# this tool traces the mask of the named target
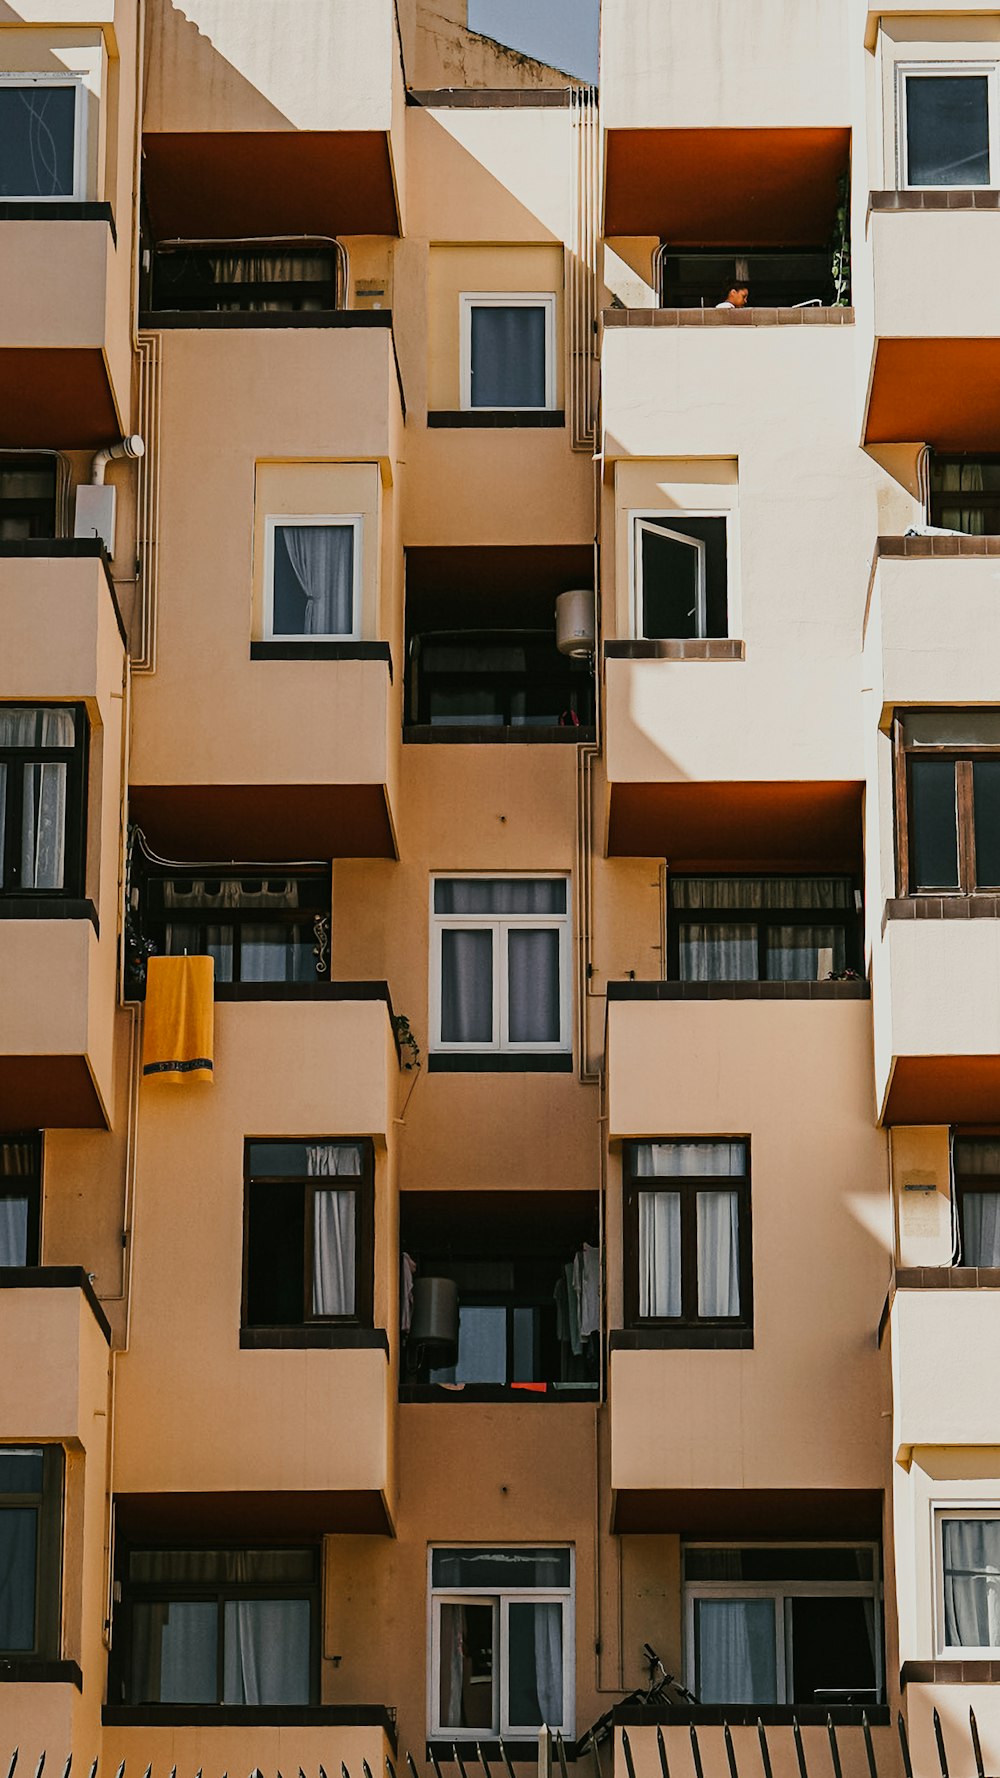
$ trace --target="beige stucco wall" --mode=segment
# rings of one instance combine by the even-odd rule
[[[995,697],[1000,651],[1000,618],[997,595],[1000,588],[1000,558],[881,558],[876,563],[865,641],[866,685],[871,685],[883,723],[889,722],[893,708],[989,704]]]
[[[1000,1051],[1000,927],[992,920],[963,921],[949,920],[888,921],[880,944],[873,947],[872,970],[877,1104],[882,1107],[894,1058],[912,1056],[990,1056]]]

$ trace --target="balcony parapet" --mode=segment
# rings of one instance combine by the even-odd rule
[[[868,1000],[871,996],[869,982],[859,980],[807,982],[803,981],[748,981],[726,982],[676,981],[626,981],[608,981],[607,995],[608,1001],[715,1001],[719,1000],[794,1001]]]
[[[882,212],[927,210],[937,211],[970,209],[995,210],[1000,209],[1000,190],[981,188],[927,188],[929,189],[874,190],[869,193],[869,210]]]
[[[854,324],[855,315],[853,307],[808,307],[725,309],[710,308],[682,309],[673,308],[637,309],[606,309],[602,317],[605,328],[740,327],[808,326],[846,326]]]

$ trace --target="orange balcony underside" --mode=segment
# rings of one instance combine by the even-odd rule
[[[388,139],[384,131],[326,132],[267,131],[239,133],[221,132],[152,133],[143,138],[144,191],[156,238],[227,238],[301,234],[398,234],[398,214]]]
[[[115,407],[105,359],[98,348],[50,348],[0,347],[0,447],[51,447],[55,442],[63,449],[98,447],[117,440],[122,429]]]
[[[261,859],[271,861],[357,857],[396,857],[395,846],[383,785],[182,785],[132,786],[129,809],[155,852],[166,858],[199,858],[216,861]]]
[[[865,432],[866,444],[918,441],[943,449],[997,451],[1000,447],[1000,338],[950,339],[882,339],[877,345]]]
[[[883,1119],[885,1124],[996,1125],[1000,1116],[1000,1055],[970,1056],[902,1056],[896,1060],[890,1082]]]
[[[853,782],[699,783],[617,783],[611,786],[608,840],[608,855],[664,857],[674,869],[793,870],[856,870],[860,864],[862,785]]]
[[[81,1055],[39,1055],[35,1056],[0,1056],[0,1131],[54,1128],[106,1128],[107,1120],[86,1059]]]
[[[772,129],[639,129],[610,131],[607,146],[605,232],[612,236],[654,235],[676,247],[753,247],[825,244],[832,235],[837,205],[837,181],[849,165],[850,129],[832,127]]]

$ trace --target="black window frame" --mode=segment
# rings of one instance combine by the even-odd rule
[[[1000,894],[1000,883],[979,882],[976,853],[973,767],[978,761],[1000,763],[1000,743],[907,742],[905,731],[906,717],[939,716],[944,724],[954,712],[944,708],[933,711],[915,709],[895,712],[892,728],[894,763],[896,820],[896,864],[898,893],[902,897],[962,897],[979,893]],[[955,792],[957,884],[923,885],[917,884],[915,862],[916,832],[914,764],[921,760],[950,761],[955,767]],[[957,714],[970,714],[975,707]]]
[[[362,1328],[371,1329],[374,1323],[375,1217],[374,1146],[369,1137],[297,1136],[284,1138],[248,1137],[244,1140],[243,1248],[240,1332]],[[300,1190],[304,1228],[302,1284],[303,1315],[300,1320],[276,1322],[250,1319],[252,1254],[251,1227],[253,1188]],[[355,1286],[354,1313],[342,1316],[317,1315],[310,1311],[313,1270],[311,1201],[318,1191],[351,1190],[356,1198],[355,1231]],[[360,1148],[362,1161],[361,1177],[356,1180],[346,1176],[324,1176],[252,1173],[251,1151],[270,1144],[276,1147],[341,1145]]]
[[[0,1200],[26,1198],[28,1206],[25,1266],[36,1267],[41,1263],[41,1220],[43,1135],[41,1131],[8,1132],[0,1135]],[[31,1170],[26,1174],[8,1173],[4,1165],[4,1150],[21,1144],[30,1150]]]
[[[688,980],[680,974],[680,929],[687,924],[738,924],[757,927],[757,975],[754,979],[760,983],[775,979],[810,980],[814,978],[769,978],[766,971],[768,931],[773,927],[830,925],[843,926],[845,938],[844,970],[861,974],[863,962],[863,908],[858,910],[856,898],[861,889],[857,878],[850,872],[679,872],[668,872],[666,953],[667,979],[673,981]],[[759,883],[827,880],[848,885],[852,905],[844,908],[753,908],[748,905],[730,909],[688,909],[674,907],[673,884],[680,882],[697,882],[710,880],[751,881]]]
[[[322,1600],[323,1574],[322,1547],[317,1543],[279,1539],[261,1541],[189,1539],[179,1540],[136,1539],[122,1545],[118,1560],[120,1600],[116,1606],[109,1693],[117,1693],[119,1702],[155,1713],[165,1709],[182,1716],[187,1710],[252,1711],[258,1714],[263,1706],[226,1704],[221,1700],[224,1689],[224,1604],[229,1600],[269,1599],[282,1600],[308,1599],[310,1607],[309,1708],[319,1703],[322,1649]],[[216,1688],[218,1696],[215,1704],[163,1704],[134,1698],[134,1608],[138,1603],[215,1602],[218,1608]],[[133,1581],[130,1575],[131,1558],[138,1553],[281,1551],[311,1554],[314,1574],[309,1582]]]
[[[4,855],[0,857],[0,899],[46,902],[79,899],[84,893],[87,829],[87,784],[89,753],[89,723],[84,703],[4,699],[0,711],[11,708],[74,713],[75,739],[71,748],[33,746],[17,748],[0,745],[0,763],[7,766],[7,778]],[[17,769],[30,763],[66,763],[66,811],[64,831],[64,882],[59,888],[23,887],[19,886],[23,812],[23,773]]]
[[[997,488],[990,490],[947,490],[935,485],[936,477],[952,465],[960,469],[970,466],[994,467],[1000,470],[1000,453],[978,452],[955,452],[933,451],[930,458],[929,520],[932,525],[949,529],[957,529],[965,535],[1000,536],[1000,474]],[[965,508],[972,513],[981,513],[993,521],[984,525],[982,532],[967,529],[963,526],[944,527],[945,511],[955,507]]]
[[[190,928],[190,945],[185,947],[190,955],[207,955],[205,932],[209,925],[233,928],[233,975],[227,980],[216,977],[216,987],[240,986],[245,998],[256,986],[264,997],[273,985],[304,986],[330,980],[330,932],[332,899],[330,866],[294,869],[280,864],[234,865],[180,865],[164,868],[144,866],[141,891],[143,935],[156,955],[178,955],[176,948],[167,953],[167,928]],[[312,922],[316,966],[307,984],[288,978],[254,978],[244,982],[241,973],[241,932],[243,925],[300,926]],[[187,919],[185,910],[165,907],[165,885],[202,879],[219,884],[239,882],[245,884],[295,880],[300,889],[300,904],[297,908],[225,907],[192,910],[192,917]]]
[[[686,1337],[705,1334],[741,1336],[753,1333],[752,1175],[750,1136],[702,1136],[659,1136],[623,1143],[622,1174],[624,1320],[628,1330],[678,1334],[677,1344],[698,1343]],[[711,1317],[698,1314],[697,1193],[714,1190],[736,1190],[738,1202],[740,1315],[733,1317]],[[679,1195],[681,1220],[681,1316],[640,1316],[639,1271],[640,1266],[639,1193]],[[640,1175],[635,1168],[636,1150],[653,1145],[716,1144],[720,1142],[740,1142],[745,1146],[746,1164],[743,1175]]]
[[[26,534],[28,539],[54,539],[57,534],[57,503],[58,475],[56,457],[42,453],[34,454],[28,452],[13,454],[0,451],[0,544],[3,540],[3,522],[10,519],[27,519],[29,527]],[[44,496],[11,495],[5,491],[5,474],[18,471],[44,471],[51,476],[51,492]]]
[[[62,1544],[64,1509],[65,1457],[62,1445],[52,1443],[40,1444],[25,1440],[4,1440],[0,1445],[0,1455],[7,1450],[42,1451],[42,1487],[34,1491],[0,1493],[0,1511],[32,1509],[36,1512],[34,1636],[32,1649],[0,1649],[0,1660],[40,1662],[59,1658],[62,1614]]]

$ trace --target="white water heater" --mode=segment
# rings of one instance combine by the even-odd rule
[[[587,658],[596,651],[595,595],[591,589],[570,589],[559,595],[555,602],[556,626],[556,641],[559,652],[574,658]]]

